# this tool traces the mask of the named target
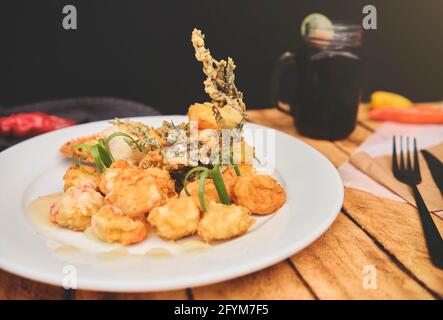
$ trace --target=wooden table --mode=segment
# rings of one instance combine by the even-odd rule
[[[212,285],[167,292],[145,293],[122,293],[90,292],[81,290],[65,291],[61,288],[35,282],[8,273],[0,270],[0,299],[441,299],[443,295],[443,271],[434,267],[429,260],[418,214],[411,205],[380,198],[362,191],[346,188],[343,207],[336,221],[321,238],[307,248],[293,256],[273,266],[258,272],[232,280]],[[274,109],[253,110],[249,112],[249,119],[254,122],[266,125],[288,133],[302,140],[315,148],[323,154],[337,167],[347,160],[351,152],[369,136],[379,124],[366,119],[364,105],[360,109],[358,125],[354,132],[345,140],[333,142],[311,139],[300,136],[294,128],[291,118]],[[443,220],[433,217],[439,229],[443,233]],[[374,279],[374,274],[376,281],[368,284],[368,279]]]

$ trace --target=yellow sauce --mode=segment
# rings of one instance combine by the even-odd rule
[[[61,246],[56,248],[54,251],[55,253],[60,254],[73,254],[79,252],[79,250],[77,247],[67,244]]]
[[[91,227],[89,227],[85,229],[83,233],[86,238],[92,241],[97,241],[95,242],[104,243],[96,236]]]
[[[145,255],[151,257],[157,257],[161,258],[166,257],[171,257],[172,255],[170,251],[164,248],[152,248],[146,252]]]
[[[202,241],[196,240],[190,240],[183,243],[179,244],[179,247],[184,251],[190,252],[193,251],[201,251],[206,250],[211,248],[213,247],[209,244]]]
[[[111,251],[97,253],[96,256],[98,260],[106,261],[110,261],[118,259],[124,257],[128,255],[128,251],[124,248],[115,248],[117,249],[109,250]]]
[[[33,224],[39,227],[46,227],[57,228],[57,225],[51,221],[50,210],[51,206],[60,199],[63,193],[61,192],[38,197],[30,203],[27,209],[28,214]],[[121,247],[109,251],[96,253],[96,259],[103,261],[113,261],[130,255],[125,247]],[[194,252],[207,250],[213,247],[209,244],[198,240],[188,240],[188,241],[178,244],[179,249],[186,252]],[[172,252],[165,248],[156,247],[149,250],[143,255],[147,257],[164,258],[173,256]],[[69,244],[65,244],[53,249],[54,253],[59,254],[73,254],[78,253],[81,249]],[[83,233],[86,238],[92,241],[102,242],[97,238],[89,226]]]
[[[27,210],[32,222],[37,226],[46,227],[54,227],[55,225],[51,220],[50,213],[50,209],[53,204],[64,194],[60,192],[39,197],[35,200],[28,206]]]

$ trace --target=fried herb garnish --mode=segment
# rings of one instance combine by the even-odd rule
[[[204,36],[200,30],[194,29],[192,33],[192,41],[195,51],[195,56],[198,61],[202,62],[203,66],[203,71],[208,78],[204,81],[205,91],[210,97],[215,107],[213,111],[217,121],[219,123],[223,120],[218,109],[228,105],[240,113],[242,120],[241,125],[246,121],[245,105],[243,101],[243,94],[235,87],[235,76],[234,71],[236,67],[232,58],[229,57],[227,61],[223,60],[218,61],[213,58],[209,50],[205,47]]]

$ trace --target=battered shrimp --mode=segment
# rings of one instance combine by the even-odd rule
[[[99,185],[98,185],[101,192],[106,195],[111,192],[112,189],[118,176],[123,170],[125,168],[126,168],[130,167],[128,163],[126,161],[122,160],[118,160],[118,161],[113,162],[110,167],[105,170],[100,177],[99,181]]]
[[[215,203],[213,202],[208,205],[208,211],[204,213],[202,218],[199,223],[197,233],[204,241],[209,242],[215,240],[224,240],[239,236],[247,232],[249,228],[255,221],[250,215],[249,211],[247,208],[235,205],[227,205]]]
[[[110,204],[122,209],[129,217],[142,216],[147,213],[153,208],[161,204],[163,198],[161,192],[154,179],[144,171],[146,170],[133,167],[129,167],[123,169],[118,175],[110,192],[106,195],[106,199]]]
[[[231,166],[229,166],[223,171],[222,176],[223,180],[229,195],[231,199],[233,195],[233,189],[236,182],[238,178],[237,173],[236,175],[235,169]]]
[[[285,191],[283,189],[274,178],[268,175],[260,174],[254,174],[252,175],[240,176],[235,184],[233,189],[234,193],[234,202],[249,209],[253,214],[264,215],[273,213],[283,205],[286,199]]]
[[[94,213],[98,212],[100,208],[104,205],[104,199],[101,194],[90,187],[86,186],[73,186],[66,190],[66,191],[62,196],[51,208],[50,214],[53,222],[62,227],[71,229],[77,231],[83,231],[90,225],[91,217]]]
[[[175,188],[175,183],[174,181],[167,170],[154,167],[151,167],[144,170],[146,174],[152,177],[163,195],[165,200],[166,200],[176,195]]]
[[[233,191],[234,185],[238,177],[235,172],[234,168],[228,167],[222,172],[222,177],[227,191],[230,198],[234,197],[233,196]],[[208,178],[205,182],[205,186],[204,190],[206,203],[213,202],[219,203],[221,202],[216,189],[214,183],[212,179]],[[199,179],[191,182],[187,185],[187,189],[195,203],[197,204],[200,209],[200,202],[198,194],[198,190],[200,181]],[[183,197],[187,196],[184,189],[180,192]]]
[[[208,178],[205,182],[205,189],[204,187],[205,199],[206,203],[212,202],[216,202],[218,203],[222,202],[220,200],[214,184],[213,180]],[[187,189],[189,192],[191,197],[197,206],[201,209],[200,201],[199,199],[198,192],[200,180],[198,179],[196,180],[191,182],[187,185]],[[183,197],[187,197],[185,190],[183,189],[181,192],[181,196]]]
[[[167,203],[163,206],[154,208],[149,214],[147,219],[151,226],[153,226],[157,231],[157,233],[160,237],[171,240],[176,240],[195,233],[197,229],[200,218],[199,208],[191,198],[186,196],[184,197],[176,197],[169,199]]]
[[[128,245],[140,242],[146,238],[148,233],[148,226],[146,222],[143,218],[132,218],[124,214],[123,211],[113,206],[105,205],[97,213],[92,216],[91,227],[94,234],[100,239],[109,243],[120,243],[123,245]]]
[[[64,183],[64,192],[68,189],[73,186],[88,186],[95,190],[98,190],[98,183],[99,179],[98,172],[95,168],[87,166],[83,166],[81,169],[79,166],[70,166],[63,177]]]

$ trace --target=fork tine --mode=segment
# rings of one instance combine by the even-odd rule
[[[406,149],[407,165],[407,170],[408,172],[412,172],[412,167],[410,153],[409,141],[409,137],[407,137],[406,140]]]
[[[404,171],[405,169],[405,165],[403,151],[403,136],[400,136],[400,170]]]
[[[420,165],[419,167],[418,153],[416,140],[415,136],[413,140],[414,156],[414,173],[421,181]]]
[[[398,162],[397,158],[396,143],[396,137],[394,134],[393,139],[393,143],[392,160],[392,170],[394,175],[396,175],[398,171]]]

